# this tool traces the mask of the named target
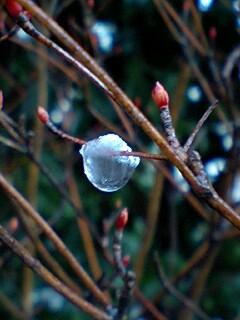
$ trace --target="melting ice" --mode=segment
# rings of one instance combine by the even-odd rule
[[[140,161],[140,157],[130,156],[124,156],[119,153],[123,151],[131,152],[132,150],[118,135],[112,134],[106,134],[108,135],[101,136],[84,144],[80,150],[80,153],[83,158],[84,172],[91,183],[99,190],[107,192],[112,192],[120,189],[126,185],[134,172]]]

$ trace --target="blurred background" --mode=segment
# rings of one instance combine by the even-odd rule
[[[104,193],[92,186],[84,174],[79,147],[60,139],[48,131],[37,119],[37,106],[42,105],[47,109],[53,123],[71,135],[90,140],[107,133],[113,132],[119,135],[136,151],[159,153],[158,149],[118,106],[113,105],[103,93],[86,78],[51,50],[45,48],[20,30],[13,37],[0,43],[0,87],[3,92],[4,100],[0,124],[0,170],[7,178],[53,226],[55,230],[96,281],[103,274],[109,280],[115,271],[105,258],[96,237],[91,235],[96,251],[95,261],[88,257],[82,221],[63,193],[67,194],[77,206],[88,217],[102,241],[106,241],[111,252],[113,230],[109,226],[118,211],[127,206],[129,213],[129,222],[124,233],[122,250],[130,259],[130,268],[136,272],[138,286],[144,295],[169,319],[240,319],[240,275],[239,271],[240,259],[239,233],[192,194],[188,185],[177,170],[167,163],[142,160],[128,184],[118,192]],[[196,146],[202,157],[208,176],[220,194],[237,210],[240,202],[239,138],[239,60],[240,4],[238,0],[155,1],[145,0],[84,0],[46,1],[42,0],[36,2],[86,49],[109,74],[160,131],[161,127],[159,112],[151,98],[151,91],[156,81],[160,81],[168,91],[170,98],[170,108],[179,140],[184,143],[207,108],[217,99],[218,106],[199,133]],[[18,309],[14,314],[13,304],[26,312],[23,319],[91,319],[74,307],[30,271],[2,245],[0,249],[0,319],[21,319]],[[19,241],[27,238],[23,218],[0,191],[1,222]],[[188,308],[184,302],[165,285],[158,273],[154,252],[159,254],[166,278],[173,280],[173,287],[203,312],[202,317]],[[129,319],[156,319],[133,297],[129,309]],[[1,35],[6,34],[16,23],[7,14],[2,0],[0,23]],[[52,245],[43,235],[40,239],[66,272],[75,278],[68,266],[55,251]],[[24,136],[23,140],[15,140],[3,124],[6,115]],[[110,290],[113,301],[117,300],[117,293],[121,284],[115,280]],[[52,35],[33,19],[35,26],[51,39],[56,40]],[[41,259],[35,247],[28,240],[27,247],[32,253]],[[31,147],[35,161],[24,150]],[[31,220],[26,222],[34,230]]]

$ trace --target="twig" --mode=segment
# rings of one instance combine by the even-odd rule
[[[167,317],[157,309],[155,305],[143,295],[141,291],[136,287],[135,286],[133,293],[135,297],[139,300],[146,309],[147,310],[154,316],[154,319],[159,320],[167,320]]]
[[[174,93],[173,97],[171,99],[171,109],[173,124],[176,127],[178,120],[180,112],[180,108],[183,107],[184,103],[183,103],[185,95],[186,90],[190,80],[190,74],[191,76],[190,68],[188,64],[184,62],[185,63],[180,65],[181,69],[180,72]]]
[[[18,144],[11,140],[5,137],[0,135],[0,142],[6,146],[16,150],[22,153],[26,153],[24,152],[27,151]],[[0,121],[1,123],[1,119]]]
[[[79,263],[74,256],[65,245],[62,241],[48,224],[28,202],[9,184],[2,174],[0,174],[0,186],[4,192],[9,198],[11,201],[15,201],[29,217],[34,220],[36,224],[40,227],[47,236],[52,241],[59,252],[66,260],[84,284],[103,305],[107,306],[108,302],[105,295],[101,291],[95,284],[88,274],[85,271]]]
[[[169,161],[177,167],[185,178],[189,183],[196,194],[204,199],[206,203],[213,208],[221,215],[231,222],[235,226],[240,229],[240,218],[236,212],[214,191],[210,197],[205,195],[204,196],[204,191],[191,171],[186,165],[171,148],[159,132],[136,107],[113,81],[93,60],[63,29],[30,0],[16,0],[24,7],[55,35],[60,41],[64,43],[84,65],[85,67],[90,69],[105,85],[111,93],[114,100],[125,109],[135,123],[140,126],[147,135],[157,144]]]
[[[18,213],[20,217],[22,223],[31,241],[35,248],[38,252],[43,258],[51,269],[54,274],[70,288],[76,292],[76,293],[80,294],[81,292],[80,288],[76,285],[62,268],[60,265],[53,257],[49,252],[42,242],[38,236],[38,233],[35,226],[28,221],[27,220],[24,214],[20,208],[16,205],[15,206],[16,210]]]
[[[24,311],[19,308],[16,304],[13,303],[11,299],[1,292],[0,293],[0,303],[3,309],[4,309],[15,318],[21,320],[26,320],[27,315],[26,315]]]
[[[207,279],[212,269],[215,260],[218,253],[219,249],[218,247],[212,247],[208,257],[204,263],[203,267],[199,271],[196,277],[192,286],[192,289],[190,293],[192,299],[195,306],[197,305],[205,287]],[[180,316],[184,319],[188,320],[192,319],[192,313],[197,313],[192,309],[190,309],[187,305],[188,309],[183,309]],[[205,318],[208,319],[210,318]]]
[[[113,100],[112,101],[112,105],[115,110],[115,111],[122,123],[124,128],[128,134],[129,139],[130,141],[134,141],[135,135],[133,127],[131,123],[128,118],[124,112],[117,103]]]
[[[124,208],[117,217],[116,222],[114,234],[113,245],[113,256],[115,265],[118,272],[122,279],[124,284],[119,298],[118,305],[117,313],[113,320],[122,320],[127,313],[127,309],[129,305],[135,283],[136,276],[133,271],[127,269],[123,262],[122,253],[122,242],[123,232],[127,222],[128,218],[128,212],[127,208]]]
[[[181,34],[180,33],[170,18],[165,8],[161,2],[162,1],[154,0],[153,1],[158,11],[167,27],[171,33],[174,39],[180,44],[181,44],[182,40]]]
[[[47,127],[51,132],[59,137],[77,145],[82,145],[86,143],[88,142],[73,136],[66,133],[62,130],[57,128],[54,124],[49,118],[49,116],[46,110],[39,106],[38,110],[38,114],[40,121],[42,121]],[[115,154],[118,156],[120,155],[125,156],[137,156],[143,158],[154,160],[166,160],[166,157],[160,155],[141,152],[136,152],[122,151],[118,153]]]
[[[72,291],[67,287],[60,281],[40,263],[40,261],[32,257],[28,251],[15,239],[0,225],[0,238],[3,243],[21,259],[24,263],[35,272],[46,282],[67,299],[72,303],[95,319],[100,320],[111,320],[111,318],[105,313],[99,309],[92,305]]]
[[[47,105],[48,99],[48,74],[46,61],[42,61],[41,57],[38,56],[37,64],[38,82],[38,105]],[[23,272],[23,292],[22,297],[24,309],[25,309],[27,313],[31,315],[33,307],[32,302],[32,293],[34,285],[34,276],[32,271],[24,265]],[[39,174],[40,174],[39,167],[35,166],[34,162],[30,162],[28,170],[27,193],[27,197],[30,203],[34,207],[36,207],[38,194]],[[34,134],[35,138],[32,144],[31,148],[34,155],[37,159],[40,159],[42,150],[43,140],[43,135],[44,133],[43,128],[39,122],[35,118],[34,129]],[[26,217],[26,225],[29,225],[29,229],[34,229],[34,224],[32,220]],[[32,246],[28,246],[30,253],[34,256],[35,247],[31,245]],[[38,44],[39,50],[45,53],[46,48]]]
[[[168,291],[171,294],[178,300],[183,304],[201,319],[206,320],[210,320],[211,318],[204,313],[194,302],[184,295],[173,286],[166,276],[161,265],[160,259],[158,254],[156,253],[154,257],[156,262],[159,276],[161,281],[162,281],[163,285]]]
[[[80,232],[82,237],[86,255],[87,256],[90,269],[93,275],[95,280],[99,280],[102,274],[102,272],[98,259],[97,254],[88,224],[87,223],[84,219],[79,216],[77,216],[77,220]],[[81,200],[79,195],[75,178],[72,171],[72,168],[69,169],[67,183],[69,188],[69,192],[72,200],[76,207],[80,209],[82,212]]]
[[[102,114],[97,111],[92,107],[89,105],[87,105],[87,109],[94,118],[104,127],[108,130],[112,132],[114,132],[118,135],[122,137],[124,138],[122,139],[128,140],[128,136],[112,122],[105,118]]]
[[[208,118],[215,108],[216,108],[218,102],[217,99],[214,103],[209,106],[209,107],[198,122],[193,131],[187,140],[184,146],[184,151],[187,152],[188,152],[191,147],[192,147],[194,142],[195,142],[197,135]]]
[[[46,125],[50,131],[61,138],[71,142],[75,144],[82,145],[86,143],[87,142],[83,140],[72,136],[66,133],[62,130],[57,128],[50,119],[46,122]]]
[[[209,241],[207,240],[197,248],[195,252],[192,255],[186,262],[182,269],[170,279],[168,280],[170,281],[172,285],[176,285],[178,282],[186,277],[196,268],[200,265],[204,258],[206,258],[208,254],[211,247]],[[166,292],[162,291],[157,294],[157,295],[155,299],[156,303],[162,300],[165,293]]]
[[[148,153],[144,152],[140,152],[132,151],[131,152],[127,151],[122,151],[121,150],[120,155],[125,156],[134,156],[146,159],[153,160],[158,160],[163,161],[168,159],[165,156],[161,155]]]
[[[62,72],[73,82],[79,85],[83,84],[82,83],[82,81],[78,76],[76,70],[69,66],[68,66],[61,61],[56,60],[56,59],[45,52],[41,50],[39,50],[39,47],[35,46],[30,43],[23,42],[17,38],[12,38],[11,41],[12,43],[17,45],[17,46],[30,51],[37,54],[38,56],[47,61],[49,65],[51,65]]]
[[[19,28],[19,26],[15,25],[7,32],[7,33],[0,37],[0,42],[2,42],[8,40],[12,37],[18,32]]]
[[[205,48],[208,50],[208,41],[204,30],[200,13],[200,11],[198,11],[195,5],[193,0],[189,0],[191,12],[192,12],[193,21],[195,25],[197,31],[200,37]]]
[[[46,176],[49,181],[56,189],[60,194],[72,207],[77,213],[81,217],[87,222],[90,228],[92,233],[98,242],[101,243],[100,238],[94,225],[90,220],[88,216],[84,214],[84,213],[80,208],[75,205],[63,187],[59,183],[59,182],[55,180],[51,173],[35,156],[29,148],[28,141],[27,142],[28,136],[23,137],[21,132],[19,130],[16,123],[11,120],[8,115],[3,112],[0,112],[0,122],[8,133],[11,136],[21,144],[21,148],[19,145],[18,151],[22,152],[25,156],[29,158],[38,167],[42,174]],[[11,146],[11,142],[7,145]]]
[[[187,43],[186,42],[183,46],[183,50],[189,63],[191,68],[194,75],[197,79],[203,91],[206,95],[210,103],[213,104],[217,100],[215,95],[208,81],[199,67],[198,62],[197,64],[196,59],[192,51],[189,47]],[[225,115],[221,108],[217,108],[217,114],[220,120],[228,127],[228,123]]]
[[[231,53],[228,57],[226,62],[223,68],[222,74],[225,79],[230,79],[231,74],[234,67],[237,62],[240,58],[240,46],[237,46]]]
[[[118,311],[115,317],[114,316],[114,320],[123,320],[127,311],[130,301],[135,283],[135,273],[131,271],[127,270],[125,275],[124,278],[124,285],[122,289],[121,294],[119,298],[118,309]]]
[[[156,5],[157,7],[158,3],[161,3],[163,5],[169,14],[181,30],[189,41],[190,41],[193,47],[203,56],[207,55],[206,54],[206,50],[205,49],[200,42],[191,31],[185,24],[181,18],[177,13],[175,10],[168,1],[164,0],[154,0],[154,2]]]
[[[111,93],[101,80],[97,77],[87,68],[80,62],[78,61],[61,47],[51,40],[49,39],[33,26],[33,25],[25,15],[24,13],[21,13],[18,20],[18,25],[28,34],[39,42],[43,44],[45,46],[54,50],[67,61],[75,67],[80,71],[87,75],[97,86],[104,90],[105,93],[111,97],[113,97]]]
[[[162,0],[154,0],[154,2],[165,23],[172,34],[173,38],[181,45],[187,57],[193,72],[206,95],[211,103],[215,102],[216,98],[211,88],[203,74],[195,61],[191,50],[188,46],[188,41],[179,33],[174,24],[169,17],[166,11],[166,9],[162,4]],[[210,67],[216,82],[218,83],[220,88],[221,94],[223,94],[224,90],[223,84],[220,77],[218,69],[214,60],[211,52],[206,48],[206,56],[210,63]],[[226,118],[223,112],[218,107],[217,112],[220,119],[226,124]],[[171,4],[167,3],[167,7]],[[170,13],[168,9],[169,15]],[[181,20],[180,15],[179,18]]]

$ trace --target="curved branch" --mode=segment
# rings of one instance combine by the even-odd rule
[[[168,144],[161,134],[158,131],[133,103],[111,78],[90,56],[76,41],[72,38],[49,16],[30,0],[16,0],[27,10],[41,23],[58,38],[58,40],[66,46],[78,60],[98,78],[104,85],[107,88],[106,93],[111,92],[111,96],[118,105],[122,106],[136,124],[158,145],[162,152],[172,164],[176,166],[191,186],[196,195],[204,200],[208,205],[214,209],[221,215],[229,221],[240,230],[240,218],[236,212],[222,199],[218,195],[212,188],[210,193],[205,190],[201,185],[194,174],[184,162]]]

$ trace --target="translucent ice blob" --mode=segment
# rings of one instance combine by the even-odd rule
[[[121,155],[123,151],[131,152],[132,150],[118,135],[112,134],[106,134],[108,135],[101,136],[84,144],[80,150],[80,153],[83,158],[84,172],[91,183],[99,190],[107,192],[112,192],[120,189],[125,186],[133,174],[140,161],[140,157]]]

